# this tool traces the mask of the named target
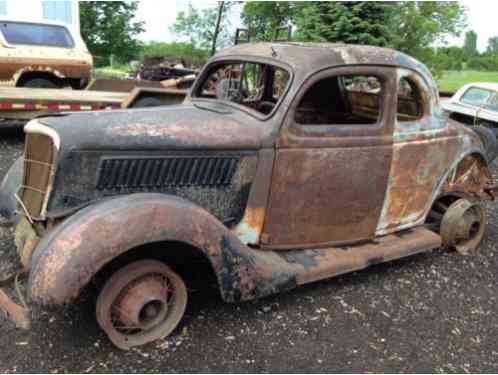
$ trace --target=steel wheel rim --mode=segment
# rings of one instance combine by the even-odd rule
[[[111,341],[118,347],[126,350],[167,336],[176,328],[186,308],[187,295],[186,288],[181,278],[162,262],[147,260],[135,262],[121,269],[112,276],[105,285],[97,300],[96,314],[98,323],[108,336]],[[149,300],[140,301],[133,311],[130,318],[129,311],[119,309],[123,294],[129,293],[130,284],[135,285],[145,278],[159,278],[167,282],[167,289],[166,299],[158,300],[156,296]],[[144,318],[143,314],[150,314],[150,307],[156,307],[156,312]],[[137,321],[141,324],[129,326],[128,323]],[[126,306],[134,306],[131,302]],[[123,319],[125,315],[128,319]]]
[[[486,213],[484,208],[478,204],[465,199],[459,199],[450,205],[444,215],[441,222],[441,235],[446,246],[453,247],[460,253],[465,255],[477,249],[484,236],[486,224]]]

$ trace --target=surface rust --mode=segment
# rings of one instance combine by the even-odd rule
[[[192,245],[207,257],[217,277],[222,297],[228,301],[246,300],[292,288],[298,284],[358,269],[439,246],[440,236],[421,227],[434,202],[444,195],[471,195],[482,199],[493,186],[486,162],[484,142],[474,131],[442,116],[436,84],[426,67],[408,56],[392,50],[373,47],[323,44],[275,43],[240,45],[221,52],[207,64],[183,105],[161,108],[73,115],[39,119],[40,125],[58,134],[61,142],[51,193],[47,195],[47,217],[62,220],[38,244],[31,261],[30,289],[34,300],[45,303],[62,304],[75,298],[86,283],[107,263],[124,252],[147,243],[177,241]],[[197,94],[213,65],[225,61],[254,61],[273,65],[289,73],[289,84],[267,117],[236,103],[228,103]],[[212,171],[200,160],[218,157],[236,160],[237,167],[230,182],[205,188],[197,183],[198,162],[203,165],[201,175],[223,176],[223,170]],[[171,170],[173,184],[164,184],[159,166],[165,157],[197,161]],[[345,79],[352,76],[375,78],[377,83],[352,84],[344,94]],[[128,163],[116,162],[110,167],[109,160],[135,161],[144,168],[131,168]],[[401,80],[406,80],[414,92],[412,96],[398,85]],[[108,177],[114,182],[108,187],[98,183]],[[337,111],[325,112],[333,104]],[[157,251],[173,251],[167,246]]]
[[[209,260],[218,277],[219,285],[223,298],[229,301],[243,300],[265,295],[272,290],[279,290],[281,284],[293,283],[294,275],[278,270],[269,273],[264,280],[256,277],[258,267],[267,261],[258,258],[258,253],[247,248],[224,226],[205,210],[183,199],[156,194],[135,194],[111,200],[82,210],[57,227],[40,242],[33,257],[30,278],[30,290],[32,298],[36,301],[46,303],[61,304],[75,298],[93,275],[112,259],[125,251],[146,243],[172,240],[191,244],[204,253]],[[165,247],[157,251],[173,251],[169,248]]]

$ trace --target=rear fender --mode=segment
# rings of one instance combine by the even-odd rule
[[[477,150],[473,150],[461,156],[458,160],[449,170],[442,181],[441,185],[436,196],[452,194],[463,194],[469,197],[479,198],[491,198],[487,191],[488,187],[493,183],[493,178],[485,155]]]
[[[82,289],[101,268],[113,259],[126,251],[147,243],[166,241],[177,241],[189,244],[198,249],[207,257],[217,277],[222,298],[230,302],[260,297],[296,286],[295,272],[276,271],[272,267],[272,261],[262,252],[247,247],[219,221],[205,210],[181,198],[162,194],[133,194],[102,202],[83,209],[57,226],[45,237],[39,243],[32,257],[29,287],[31,298],[36,302],[55,305],[66,303],[77,297]],[[159,248],[158,251],[175,251],[169,248]]]

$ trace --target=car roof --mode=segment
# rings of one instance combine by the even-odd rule
[[[328,67],[346,65],[380,65],[397,67],[410,69],[418,72],[427,77],[432,81],[432,77],[429,71],[425,65],[413,58],[401,52],[389,48],[361,45],[357,45],[337,43],[310,43],[288,42],[260,42],[256,43],[246,43],[237,45],[220,51],[215,58],[221,58],[229,56],[233,56],[264,57],[282,61],[290,65],[295,69],[317,70]]]

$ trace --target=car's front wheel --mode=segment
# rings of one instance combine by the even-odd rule
[[[175,329],[184,314],[187,302],[187,289],[181,277],[165,264],[155,260],[140,260],[129,264],[113,274],[105,284],[97,299],[96,314],[99,325],[106,333],[111,341],[118,347],[125,350],[166,337]]]

